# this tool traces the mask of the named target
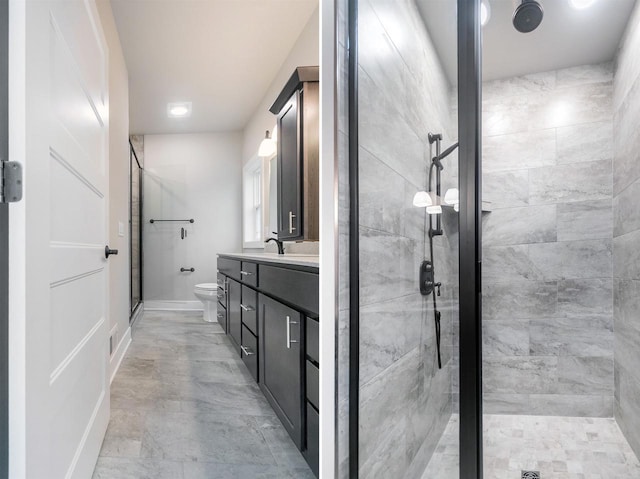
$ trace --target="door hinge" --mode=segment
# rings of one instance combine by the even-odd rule
[[[0,203],[8,203],[17,202],[22,199],[23,189],[23,171],[22,166],[20,163],[12,161],[0,161]]]

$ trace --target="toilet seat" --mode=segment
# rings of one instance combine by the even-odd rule
[[[195,285],[195,289],[205,290],[206,291],[212,291],[217,290],[217,284],[215,283],[203,283]]]

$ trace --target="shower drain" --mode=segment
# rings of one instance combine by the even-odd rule
[[[540,479],[540,472],[538,471],[525,471],[523,470],[521,475],[521,479]]]

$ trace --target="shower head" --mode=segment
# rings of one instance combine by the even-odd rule
[[[520,4],[517,6],[513,15],[513,24],[517,31],[524,33],[529,33],[536,29],[542,21],[544,13],[542,6],[537,0],[521,0]]]
[[[441,161],[451,154],[454,150],[458,148],[459,143],[457,141],[456,143],[452,145],[443,152],[438,155],[434,157],[433,156],[432,163],[440,170],[444,169],[443,165],[442,165]]]

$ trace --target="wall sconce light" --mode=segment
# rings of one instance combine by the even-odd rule
[[[433,192],[419,191],[414,195],[413,202],[414,207],[426,207],[427,213],[430,214],[442,214],[441,199]]]
[[[413,202],[414,207],[427,207],[441,204],[440,198],[436,194],[432,192],[423,191],[419,191],[414,195]]]
[[[258,156],[263,157],[270,157],[275,154],[277,149],[275,140],[271,136],[271,135],[268,129],[265,134],[265,137],[260,144],[258,152]]]
[[[459,190],[456,188],[451,188],[446,191],[444,199],[445,203],[449,205],[454,205],[459,204]]]

